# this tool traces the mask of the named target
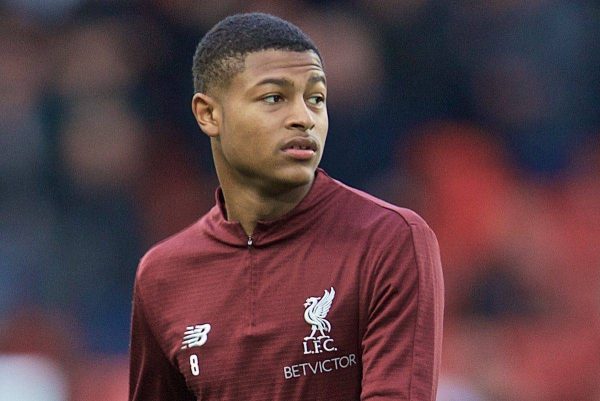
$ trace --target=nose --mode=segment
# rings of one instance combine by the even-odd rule
[[[301,98],[291,102],[291,110],[286,125],[287,129],[294,129],[304,131],[308,131],[313,129],[315,125],[315,121],[313,113],[306,104],[305,100],[302,96]]]

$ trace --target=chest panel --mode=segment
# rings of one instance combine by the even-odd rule
[[[360,315],[364,313],[359,284],[361,268],[361,256],[327,250],[316,253],[305,247],[294,249],[263,249],[256,247],[241,251],[227,263],[222,260],[213,266],[198,266],[196,274],[185,277],[175,302],[187,305],[178,315],[168,317],[169,335],[164,340],[168,345],[171,359],[185,377],[188,386],[199,399],[239,400],[248,399],[248,394],[263,394],[265,400],[304,399],[321,399],[327,394],[328,399],[351,400],[360,392],[360,340],[361,336]],[[325,260],[323,254],[329,255]]]

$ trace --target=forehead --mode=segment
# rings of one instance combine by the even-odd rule
[[[251,85],[256,82],[268,77],[292,77],[296,76],[299,78],[317,75],[325,76],[321,61],[318,55],[312,51],[299,52],[282,50],[264,50],[250,53],[246,56],[244,70],[239,74],[239,78],[246,83]]]

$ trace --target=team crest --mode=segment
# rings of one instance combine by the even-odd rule
[[[309,326],[311,331],[309,335],[305,337],[303,342],[304,354],[317,354],[323,352],[330,352],[338,350],[333,346],[333,340],[328,334],[331,330],[331,324],[326,318],[335,296],[335,291],[332,286],[329,290],[325,290],[322,297],[308,297],[304,305],[305,309],[304,315],[304,319]]]

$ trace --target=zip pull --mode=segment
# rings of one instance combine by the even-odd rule
[[[247,244],[248,248],[251,248],[253,245],[253,240],[251,236],[248,236]]]

